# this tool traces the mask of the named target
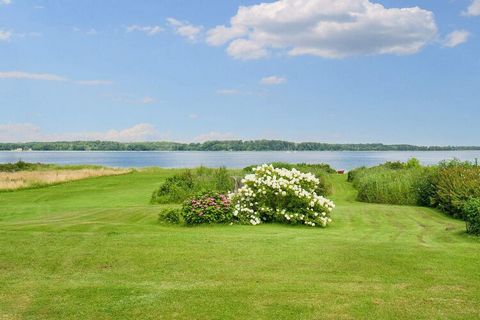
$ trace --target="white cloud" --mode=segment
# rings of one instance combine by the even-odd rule
[[[202,134],[194,138],[195,143],[196,142],[202,142],[216,140],[232,140],[237,139],[235,135],[231,133],[225,133],[213,131],[205,134]]]
[[[41,128],[33,124],[27,123],[17,123],[13,124],[0,124],[0,142],[21,142],[42,141],[46,142],[51,141],[64,141],[87,140],[103,140],[125,142],[162,140],[167,138],[169,135],[159,132],[152,124],[144,123],[138,124],[126,129],[118,130],[114,129],[102,132],[102,131],[51,134],[43,132]]]
[[[238,58],[244,60],[251,60],[263,58],[268,56],[268,52],[262,44],[256,42],[251,40],[242,39],[238,39],[230,43],[231,44],[227,48],[227,52],[230,56]]]
[[[442,42],[443,46],[452,48],[457,46],[467,41],[470,35],[469,31],[463,30],[457,30],[448,34]]]
[[[8,41],[10,40],[12,36],[12,32],[7,30],[4,30],[0,29],[0,41]]]
[[[163,30],[164,29],[157,25],[153,26],[145,26],[135,25],[131,25],[126,27],[126,31],[129,32],[133,32],[135,31],[142,32],[150,36],[153,36],[158,34],[162,32]]]
[[[11,0],[0,0],[0,4],[7,5],[11,4],[12,3]]]
[[[29,80],[52,81],[59,81],[64,82],[69,81],[77,84],[94,86],[95,85],[106,85],[114,83],[108,80],[81,80],[79,81],[71,80],[63,76],[47,73],[34,73],[19,71],[3,71],[5,72],[0,71],[0,79],[16,79]]]
[[[98,33],[98,32],[95,28],[91,28],[84,33],[87,35],[97,35]]]
[[[113,82],[108,80],[81,80],[79,81],[75,81],[77,84],[90,86],[105,85],[109,85],[113,84]]]
[[[142,104],[151,104],[156,102],[156,99],[153,98],[149,96],[146,96],[142,98],[139,102]]]
[[[221,89],[216,91],[216,93],[219,95],[239,95],[244,94],[244,92],[240,90],[236,89]]]
[[[281,0],[273,2],[240,7],[236,15],[231,18],[229,26],[217,26],[207,32],[207,43],[218,46],[228,44],[227,51],[232,57],[245,60],[263,58],[272,50],[286,50],[290,56],[311,55],[329,58],[341,58],[358,55],[385,54],[395,54],[400,55],[416,53],[436,38],[437,28],[433,13],[418,7],[404,8],[386,8],[380,4],[373,3],[368,0]]]
[[[196,41],[204,28],[201,26],[196,26],[188,22],[180,21],[174,18],[167,18],[167,22],[174,30],[177,34],[190,40],[191,41]]]
[[[265,77],[261,79],[260,83],[263,85],[278,85],[283,84],[287,82],[287,78],[286,77],[274,76],[268,76],[270,77]]]
[[[64,77],[58,75],[45,73],[31,73],[19,71],[9,71],[5,72],[0,72],[0,78],[7,79],[24,79],[33,80],[54,81],[67,81],[68,79]]]
[[[464,15],[471,16],[480,16],[480,0],[473,0],[472,2],[465,12],[463,12]]]
[[[164,136],[152,125],[147,123],[141,123],[143,124],[138,124],[130,128],[125,129],[121,130],[110,130],[105,133],[94,133],[97,137],[95,140],[125,141],[127,142],[134,141],[147,141],[160,139]]]

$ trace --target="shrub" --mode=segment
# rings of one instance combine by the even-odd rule
[[[234,186],[234,180],[230,176],[226,168],[211,169],[211,168],[200,167],[194,170],[186,170],[169,178],[156,190],[153,193],[151,201],[153,203],[180,203],[193,196],[199,193],[210,191],[225,193],[233,190]]]
[[[256,225],[265,222],[277,222],[291,224],[305,224],[313,227],[317,226],[324,227],[331,222],[330,213],[335,206],[333,202],[316,193],[319,188],[320,180],[311,173],[303,173],[295,169],[276,168],[272,165],[263,165],[252,169],[253,173],[246,175],[242,181],[243,185],[232,197],[234,208],[233,214],[239,223]]]
[[[434,198],[433,205],[437,206],[444,211],[453,216],[459,218],[463,218],[463,209],[464,203],[473,197],[476,198],[480,198],[480,167],[471,166],[464,164],[454,165],[450,164],[441,166],[435,179],[436,193]]]
[[[270,164],[276,168],[281,168],[291,170],[295,168],[297,170],[304,173],[310,173],[314,175],[319,179],[319,183],[316,190],[316,194],[326,196],[332,194],[333,187],[331,182],[329,178],[329,174],[336,174],[336,171],[327,164],[305,164],[307,163],[292,164],[281,162],[274,162]],[[243,169],[247,173],[252,173],[257,166],[250,166]]]
[[[466,229],[467,233],[473,234],[479,236],[480,236],[480,198],[472,198],[465,203],[463,207],[463,215],[465,219],[466,223]]]
[[[173,224],[180,224],[182,220],[183,222],[182,211],[178,208],[164,208],[166,209],[162,209],[159,215],[159,221],[162,222]]]
[[[227,223],[232,222],[233,218],[232,212],[231,201],[226,195],[217,193],[210,192],[208,193],[204,193],[192,199],[186,201],[183,206],[182,211],[184,222],[189,225],[209,223]]]

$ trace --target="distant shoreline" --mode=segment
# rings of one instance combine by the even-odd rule
[[[335,153],[344,152],[356,152],[360,153],[365,152],[371,153],[372,152],[377,152],[381,153],[390,152],[447,152],[480,151],[480,147],[479,149],[460,149],[438,150],[305,150],[299,151],[277,150],[245,150],[241,151],[229,150],[26,150],[22,151],[12,150],[0,150],[0,153],[196,153],[194,152],[203,153],[244,153],[257,153],[266,152],[273,153],[304,153],[327,152]]]
[[[0,151],[16,151],[20,152],[31,151],[97,151],[101,152],[152,151],[166,152],[197,151],[215,151],[226,152],[259,151],[272,152],[276,151],[283,152],[326,151],[334,152],[345,151],[351,152],[380,151],[480,151],[480,146],[421,146],[405,144],[389,144],[376,143],[354,144],[336,144],[313,142],[303,142],[299,143],[277,140],[257,140],[251,141],[232,140],[228,141],[209,141],[201,143],[189,143],[167,142],[163,141],[155,142],[133,142],[127,143],[108,141],[70,141],[48,142],[6,143],[0,143]]]

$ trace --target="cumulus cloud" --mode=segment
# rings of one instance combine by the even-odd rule
[[[286,77],[276,76],[269,76],[261,79],[260,83],[263,85],[278,85],[283,84],[287,82],[287,78]]]
[[[281,0],[273,2],[240,7],[236,15],[231,18],[229,26],[221,25],[207,31],[207,43],[216,46],[227,44],[227,53],[234,58],[246,60],[266,57],[272,50],[286,50],[289,55],[311,55],[329,58],[341,58],[358,55],[385,54],[403,55],[416,53],[436,38],[437,28],[433,13],[418,7],[402,8],[386,8],[382,5],[365,0]]]
[[[196,26],[188,22],[180,21],[174,18],[167,18],[167,23],[168,23],[170,27],[172,27],[176,34],[186,38],[191,41],[196,41],[204,28],[201,26]]]
[[[464,15],[471,16],[480,16],[480,0],[473,0],[472,2],[465,12],[463,12]]]
[[[28,80],[51,81],[57,81],[64,82],[69,81],[77,84],[84,85],[91,85],[89,86],[98,85],[106,85],[114,83],[108,80],[81,80],[79,81],[71,80],[63,76],[58,75],[49,73],[35,73],[20,71],[0,71],[0,79],[19,79]]]
[[[147,141],[152,141],[165,139],[168,135],[161,133],[151,124],[145,123],[141,123],[125,129],[118,130],[114,129],[102,132],[102,131],[51,134],[43,132],[41,128],[33,124],[27,123],[16,123],[14,124],[0,124],[0,142],[23,142],[42,141],[46,142],[51,141],[64,141],[87,140],[103,140],[124,142]]]
[[[133,32],[137,31],[138,32],[142,32],[150,36],[153,36],[158,34],[162,32],[163,30],[164,29],[157,25],[153,26],[145,26],[135,25],[131,25],[126,27],[126,31],[129,32]]]
[[[231,133],[225,133],[213,131],[211,132],[199,135],[193,139],[196,142],[202,142],[216,140],[232,140],[237,139],[235,135]]]
[[[12,32],[7,30],[0,29],[0,41],[8,41],[10,40],[12,36]]]
[[[457,46],[467,41],[470,35],[469,31],[463,30],[457,30],[448,34],[442,42],[443,46],[452,48]]]

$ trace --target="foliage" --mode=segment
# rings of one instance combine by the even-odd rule
[[[463,218],[463,211],[462,209],[466,201],[473,197],[480,198],[480,167],[477,167],[463,163],[463,164],[454,165],[450,164],[441,166],[435,179],[435,195],[433,198],[433,205],[453,216],[459,218]]]
[[[428,167],[422,167],[417,159],[413,158],[405,163],[401,162],[387,162],[378,166],[369,168],[362,167],[349,172],[348,177],[348,181],[352,182],[358,191],[358,200],[366,202],[405,205],[417,205],[426,202],[430,202],[429,197],[425,193],[426,191],[430,195],[429,187],[430,177],[432,169]]]
[[[418,205],[436,207],[456,218],[464,218],[464,204],[471,198],[480,198],[480,167],[470,162],[463,162],[455,159],[450,161],[443,161],[438,166],[422,167],[417,161],[411,160],[406,163],[396,162],[390,162],[371,168],[362,168],[351,171],[348,180],[352,182],[358,191],[358,201],[408,205]]]
[[[302,172],[309,172],[313,174],[336,173],[336,170],[332,168],[329,164],[322,163],[318,164],[314,164],[300,163],[294,164],[282,162],[274,162],[270,164],[277,168],[282,168],[290,170],[294,168]],[[248,173],[252,173],[253,171],[259,165],[254,165],[244,168],[243,170]]]
[[[13,143],[0,143],[0,150],[15,150],[68,151],[435,151],[458,150],[480,150],[480,146],[418,146],[401,144],[399,145],[386,145],[377,143],[373,144],[332,144],[312,142],[305,142],[299,143],[276,140],[257,140],[251,141],[232,140],[228,141],[209,141],[202,143],[182,143],[162,141],[152,142],[133,142],[125,143],[110,141],[75,141]]]
[[[480,198],[472,198],[466,202],[463,206],[463,215],[466,222],[466,227],[467,233],[473,234],[479,236],[480,236]]]
[[[36,163],[32,163],[21,161],[14,163],[10,163],[0,164],[0,172],[8,172],[31,171],[54,170],[69,170],[90,169],[100,169],[105,167],[93,165],[66,165],[64,166],[52,164]]]
[[[163,209],[162,209],[159,215],[159,221],[171,224],[180,224],[183,220],[182,211],[178,208],[165,208]]]
[[[304,173],[310,173],[315,175],[319,179],[319,183],[316,190],[315,190],[318,195],[326,196],[332,194],[332,184],[329,178],[329,174],[333,174],[337,172],[327,164],[307,164],[305,163],[293,164],[281,162],[274,162],[270,164],[276,168],[281,168],[291,170],[295,168],[297,170]],[[246,173],[252,173],[257,166],[258,165],[253,165],[247,167],[243,169]]]
[[[366,169],[368,169],[364,166],[357,168],[349,171],[347,175],[347,181],[350,182],[354,182],[358,176],[360,174]]]
[[[256,225],[265,222],[277,222],[291,224],[305,224],[313,227],[317,226],[324,227],[331,222],[330,213],[335,206],[333,202],[316,193],[320,184],[319,179],[310,173],[303,173],[295,169],[276,168],[266,164],[253,169],[254,173],[246,175],[242,181],[243,185],[232,198],[235,209],[233,214],[240,223]]]
[[[21,161],[17,161],[19,162],[13,163],[0,164],[0,172],[10,172],[27,171],[36,170],[39,166],[43,166],[40,164],[28,163]]]
[[[213,169],[204,167],[200,167],[193,170],[186,170],[180,173],[167,178],[165,182],[153,193],[151,201],[153,203],[180,203],[198,193],[210,191],[226,193],[233,190],[234,186],[234,181],[226,168]]]
[[[233,217],[232,212],[231,201],[226,195],[212,192],[208,192],[186,201],[183,206],[182,213],[185,224],[190,225],[209,223],[231,223]]]
[[[398,169],[392,170],[381,168],[377,170],[372,170],[355,180],[354,184],[358,190],[358,200],[366,202],[381,203],[403,205],[416,205],[421,202],[419,190],[425,175],[425,170],[421,169]]]

